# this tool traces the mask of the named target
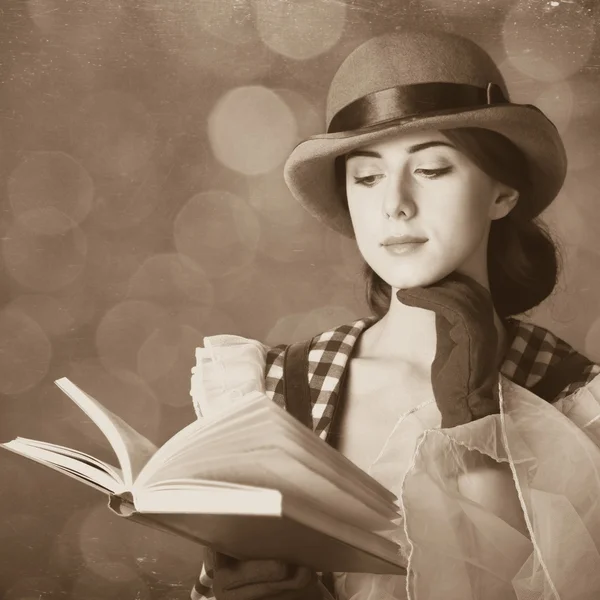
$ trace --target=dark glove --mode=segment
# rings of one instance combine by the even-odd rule
[[[208,552],[207,557],[207,571],[213,570],[213,590],[216,600],[259,600],[267,598],[274,600],[321,600],[322,596],[318,583],[316,572],[308,568],[289,564],[279,560],[238,560],[224,554]]]
[[[499,402],[496,388],[499,375],[498,366],[496,362],[498,337],[493,317],[493,306],[490,293],[472,278],[463,274],[455,272],[427,287],[416,287],[397,291],[397,298],[404,304],[435,311],[437,339],[436,354],[432,364],[431,375],[435,399],[442,416],[442,427],[446,428],[470,422],[490,414],[499,413]]]

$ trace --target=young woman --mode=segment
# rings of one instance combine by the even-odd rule
[[[311,570],[273,561],[238,561],[218,554],[212,572],[216,600],[301,599],[327,597],[330,592],[341,600],[519,599],[568,600],[600,597],[600,408],[600,368],[548,331],[513,318],[543,301],[556,285],[558,265],[554,244],[534,218],[557,196],[566,175],[566,155],[556,128],[535,106],[511,104],[502,76],[489,56],[473,42],[447,33],[397,33],[374,38],[356,49],[340,67],[333,80],[327,101],[327,132],[300,143],[286,163],[285,176],[293,195],[313,214],[338,232],[355,237],[368,271],[367,298],[375,315],[321,334],[309,341],[308,370],[314,431],[399,496],[404,517],[393,535],[405,554],[408,576],[335,573],[329,593]],[[192,395],[199,416],[217,411],[249,389],[261,389],[282,405],[282,347],[271,348],[234,335],[206,338],[192,381]]]

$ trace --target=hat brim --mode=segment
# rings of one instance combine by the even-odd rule
[[[555,198],[563,185],[566,174],[567,164],[565,149],[559,134],[552,122],[538,109],[529,105],[503,104],[458,111],[449,111],[390,121],[368,129],[313,136],[296,146],[285,163],[284,178],[293,196],[313,215],[329,227],[349,237],[355,236],[349,214],[336,188],[334,159],[357,148],[390,138],[402,133],[460,128],[466,127],[487,129],[503,135],[514,143],[527,157],[531,182],[534,193],[527,200],[530,204],[525,212],[532,218],[538,216]]]

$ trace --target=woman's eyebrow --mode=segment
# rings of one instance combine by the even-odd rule
[[[406,151],[410,154],[413,154],[422,150],[433,147],[440,146],[444,146],[456,149],[453,145],[447,142],[441,141],[429,141],[431,142],[426,142],[409,147]]]
[[[346,160],[356,157],[365,157],[382,158],[381,154],[377,152],[373,151],[366,150],[362,150],[354,150],[349,152],[346,156]]]
[[[411,146],[406,149],[407,154],[413,154],[432,147],[443,146],[456,149],[456,147],[447,142],[437,140],[422,143]],[[361,157],[382,158],[381,154],[375,151],[358,149],[349,152],[346,156],[346,160],[356,157]]]

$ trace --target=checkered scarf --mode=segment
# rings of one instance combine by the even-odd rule
[[[372,317],[359,320],[351,324],[340,326],[312,338],[309,354],[309,385],[311,393],[313,428],[321,438],[327,439],[334,411],[338,403],[343,376],[350,356],[361,333],[378,319]],[[510,343],[501,370],[502,374],[524,388],[532,388],[553,371],[565,359],[578,353],[567,343],[541,327],[514,319],[510,319],[506,322]],[[280,406],[284,407],[283,384],[283,362],[286,345],[279,345],[268,350],[266,363],[265,383],[268,396]],[[555,397],[548,400],[554,402],[572,393],[592,380],[600,371],[600,366],[584,358],[579,374]],[[209,575],[203,570],[192,592],[191,600],[204,600],[212,596]]]
[[[353,349],[361,333],[375,322],[377,318],[371,317],[321,333],[312,339],[308,357],[313,423],[313,429],[322,439],[327,439],[333,415],[339,397],[342,377]],[[511,318],[507,323],[510,345],[501,368],[503,375],[525,388],[532,388],[565,358],[576,352],[571,346],[542,327]],[[267,354],[265,380],[267,395],[279,405],[284,407],[283,386],[283,362],[286,345],[280,345],[270,349]],[[551,402],[557,401],[590,381],[600,372],[600,366],[586,360],[579,377],[569,383]]]

